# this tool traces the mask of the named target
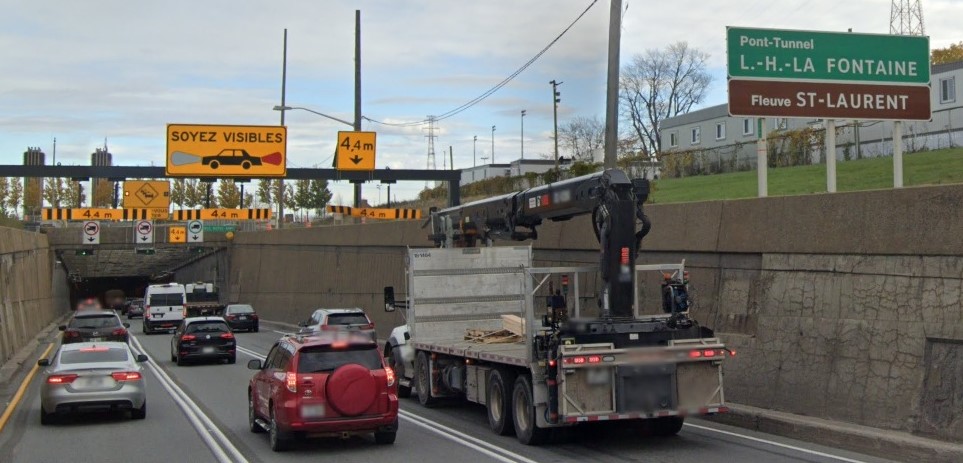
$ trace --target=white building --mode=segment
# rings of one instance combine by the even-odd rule
[[[554,169],[555,165],[554,160],[535,159],[520,159],[507,164],[490,164],[480,165],[475,167],[462,169],[461,185],[466,185],[471,183],[489,178],[501,176],[523,176],[528,173],[533,173],[540,174],[548,171]]]
[[[747,164],[755,167],[755,142],[758,138],[758,123],[756,117],[729,117],[727,103],[706,108],[664,120],[660,128],[663,152],[702,150],[710,156],[734,156],[740,165]],[[963,74],[963,61],[931,66],[931,97],[932,119],[928,121],[903,121],[904,151],[910,152],[922,150],[963,146],[963,95],[959,95]],[[837,159],[892,155],[893,121],[837,120]],[[807,126],[822,128],[822,120],[805,118],[765,118],[766,134],[783,130],[792,130]]]

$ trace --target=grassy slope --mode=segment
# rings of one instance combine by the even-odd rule
[[[743,172],[657,180],[650,202],[665,203],[748,198],[757,196],[757,171]],[[904,186],[963,183],[963,149],[956,148],[904,155]],[[837,191],[853,191],[892,188],[893,161],[891,157],[884,157],[840,162],[837,163]],[[826,191],[826,165],[816,165],[768,169],[768,196],[780,196],[818,193]]]

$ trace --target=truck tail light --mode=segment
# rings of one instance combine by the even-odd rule
[[[286,384],[287,390],[293,393],[297,393],[297,373],[287,372],[286,375]]]
[[[620,264],[623,265],[628,265],[629,263],[629,248],[627,247],[622,247],[621,249]]]
[[[68,384],[73,382],[78,376],[77,374],[55,374],[48,377],[46,381],[49,384]]]

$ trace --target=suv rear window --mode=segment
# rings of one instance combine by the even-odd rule
[[[92,363],[99,362],[121,362],[128,361],[128,355],[126,349],[112,348],[103,349],[97,348],[92,349],[70,350],[61,353],[60,364]]]
[[[92,316],[74,317],[69,323],[69,328],[86,328],[91,329],[115,327],[121,325],[119,318],[111,314],[105,314],[103,315]]]
[[[189,324],[184,332],[191,333],[201,332],[222,333],[230,332],[230,329],[226,323],[217,321],[212,321],[208,322],[197,322]]]
[[[379,354],[374,346],[366,346],[350,347],[346,349],[333,349],[327,346],[319,346],[317,347],[307,347],[300,349],[298,357],[298,373],[308,373],[329,372],[347,364],[359,364],[371,370],[375,370],[383,368]]]
[[[370,323],[365,315],[361,313],[342,313],[338,314],[329,314],[326,325],[365,325]]]
[[[154,306],[177,306],[184,305],[184,297],[179,293],[163,293],[159,294],[149,295],[147,305]]]

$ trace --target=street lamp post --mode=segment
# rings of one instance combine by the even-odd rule
[[[521,112],[521,159],[524,160],[524,118],[526,114],[526,110],[522,109]]]
[[[494,151],[494,135],[496,127],[494,124],[491,129],[492,136],[491,141],[492,144],[491,151],[492,164],[496,163],[495,162]]]

